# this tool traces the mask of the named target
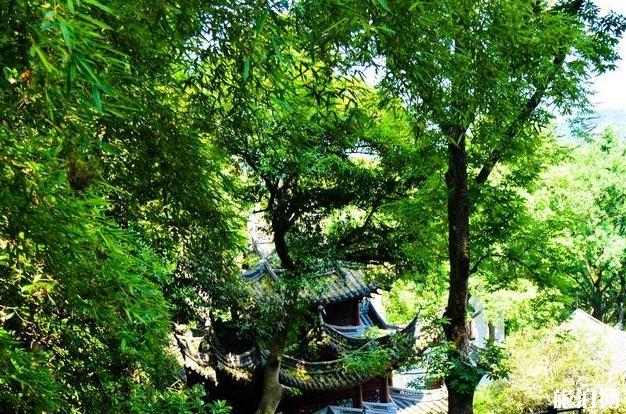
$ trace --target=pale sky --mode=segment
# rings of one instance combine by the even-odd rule
[[[591,101],[597,109],[617,109],[626,110],[626,62],[623,60],[626,59],[626,40],[622,39],[619,46],[619,49],[622,60],[617,62],[617,70],[604,74],[595,80],[592,88],[596,93],[591,97]],[[622,14],[626,15],[626,0],[595,0],[595,3],[604,10],[613,10]]]

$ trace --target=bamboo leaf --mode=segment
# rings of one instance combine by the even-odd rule
[[[255,27],[255,33],[258,34],[262,31],[266,20],[269,14],[267,11],[264,11],[260,18],[258,20]]]
[[[391,11],[391,10],[388,4],[387,0],[378,0],[379,3],[382,8],[387,11]]]
[[[81,58],[77,58],[76,61],[78,67],[81,73],[82,73],[88,76],[93,80],[96,85],[100,85],[100,81],[98,77],[91,67],[91,66],[86,60]]]
[[[84,0],[85,2],[107,13],[112,14],[113,14],[113,10],[112,9],[96,0]]]
[[[91,95],[95,106],[100,113],[102,113],[102,107],[101,96],[100,92],[97,88],[93,88],[92,91]]]
[[[72,35],[68,27],[65,23],[60,23],[60,29],[64,40],[69,50],[72,51],[73,47],[73,42]]]
[[[244,81],[249,77],[250,67],[250,59],[248,58],[244,58],[243,64],[242,77]]]
[[[31,47],[31,51],[38,56],[43,65],[48,72],[52,72],[55,70],[54,66],[50,63],[45,54],[41,49],[40,47],[35,44],[34,43]]]

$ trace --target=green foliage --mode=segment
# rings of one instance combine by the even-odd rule
[[[446,273],[439,265],[447,259],[446,187],[443,178],[448,167],[446,149],[458,146],[460,138],[467,144],[468,202],[471,226],[472,273],[479,272],[493,284],[503,286],[520,274],[543,283],[550,279],[545,260],[537,255],[530,257],[528,251],[546,231],[540,226],[532,225],[533,218],[526,212],[525,192],[535,188],[539,175],[559,152],[549,136],[542,132],[552,115],[547,111],[548,103],[566,113],[586,104],[584,79],[591,73],[609,71],[618,57],[614,49],[625,25],[623,17],[612,14],[603,17],[590,2],[543,2],[508,0],[475,3],[452,1],[428,2],[422,1],[364,2],[339,0],[313,0],[300,2],[295,8],[296,16],[306,28],[309,49],[346,73],[354,73],[358,64],[379,69],[379,88],[392,103],[399,95],[409,115],[413,142],[424,146],[429,163],[417,163],[426,177],[419,191],[393,205],[393,218],[404,224],[395,230],[407,235],[399,239],[408,261],[422,273]]]
[[[424,320],[430,317],[437,315],[444,306],[445,282],[437,279],[415,280],[411,275],[404,273],[403,278],[394,282],[391,289],[382,293],[386,319],[391,323],[396,324],[405,324],[411,321],[417,315]]]
[[[274,238],[276,247],[275,265],[286,270],[281,276],[281,282],[269,287],[261,297],[249,300],[255,305],[236,309],[236,328],[262,341],[274,339],[278,329],[289,329],[293,340],[309,322],[310,304],[298,302],[299,292],[323,290],[316,275],[327,270],[328,264],[338,259],[362,263],[383,263],[400,256],[388,225],[377,214],[386,199],[398,196],[418,184],[418,173],[404,168],[410,159],[417,159],[417,152],[406,142],[408,126],[404,111],[399,106],[390,110],[379,110],[380,97],[353,78],[330,78],[324,83],[316,75],[326,69],[323,62],[304,60],[297,69],[284,62],[282,68],[290,77],[278,85],[273,73],[258,69],[243,90],[236,84],[225,83],[221,88],[229,88],[231,101],[221,109],[220,122],[211,127],[217,145],[231,157],[233,168],[228,172],[240,179],[241,187],[234,194],[241,205],[260,211],[266,224],[265,230]],[[215,89],[199,90],[196,104],[203,103],[216,93]],[[206,62],[205,74],[214,73],[213,62]],[[295,53],[288,47],[285,53]],[[285,28],[286,36],[292,33]]]
[[[475,409],[477,413],[502,414],[518,414],[541,411],[553,402],[556,390],[593,389],[597,390],[613,388],[622,394],[625,386],[622,378],[618,378],[607,369],[610,364],[603,355],[603,345],[595,339],[582,335],[555,334],[553,327],[520,332],[507,339],[507,351],[510,355],[509,362],[511,369],[508,379],[503,379],[492,382],[479,389],[476,395]],[[592,414],[597,411],[589,410]]]
[[[544,157],[541,153],[545,141],[540,132],[552,116],[546,109],[550,106],[567,113],[587,103],[585,85],[589,75],[609,70],[618,58],[615,48],[626,25],[624,17],[613,15],[603,16],[592,2],[579,1],[547,2],[508,0],[474,2],[468,1],[398,1],[370,2],[343,0],[306,0],[298,3],[295,9],[310,43],[308,52],[323,56],[343,73],[353,72],[358,65],[380,68],[380,88],[391,101],[400,96],[413,121],[415,139],[430,144],[429,154],[440,154],[447,149],[447,163],[433,163],[430,174],[440,178],[425,207],[433,213],[435,224],[444,224],[436,234],[448,234],[447,240],[435,238],[434,253],[449,262],[449,293],[446,314],[452,320],[444,330],[451,344],[443,347],[441,369],[450,385],[451,399],[463,411],[471,411],[471,394],[480,377],[478,368],[469,357],[466,317],[467,285],[471,274],[482,271],[481,264],[489,258],[501,258],[527,268],[529,263],[510,253],[520,240],[509,240],[515,229],[522,240],[533,240],[526,228],[529,218],[520,189],[527,188],[538,178]],[[504,285],[516,272],[490,272],[486,274]],[[406,231],[415,233],[418,220],[411,220]],[[454,399],[453,390],[465,397]]]
[[[446,149],[460,144],[456,130],[467,140],[467,170],[476,176],[469,188],[476,295],[483,295],[490,317],[504,317],[515,330],[540,324],[563,311],[561,303],[541,313],[536,310],[555,297],[568,305],[572,298],[610,318],[623,314],[626,285],[622,277],[624,262],[624,146],[610,136],[571,152],[576,160],[549,169],[536,184],[550,157],[564,157],[547,135],[538,132],[549,118],[549,104],[567,112],[585,104],[585,78],[610,69],[617,58],[614,48],[625,23],[618,15],[601,16],[591,2],[572,3],[507,0],[469,2],[312,0],[289,2],[180,1],[0,0],[0,282],[0,405],[12,412],[227,413],[231,407],[219,400],[206,405],[201,387],[184,388],[166,348],[172,320],[194,323],[209,316],[229,321],[245,336],[269,343],[288,330],[291,347],[308,322],[309,305],[298,302],[298,292],[321,288],[313,275],[335,259],[392,266],[406,275],[388,297],[394,320],[407,320],[419,309],[430,315],[437,313],[447,278],[447,190],[441,183],[448,160]],[[234,269],[242,244],[240,216],[254,207],[261,209],[274,235],[285,277],[273,294],[260,298],[247,293]],[[483,375],[504,376],[499,347],[464,358],[445,340],[431,352],[435,376],[453,376],[452,386],[468,393]],[[381,374],[396,355],[385,349],[364,349],[347,359],[351,370]],[[357,79],[360,65],[381,66],[380,89],[372,90]],[[379,285],[392,285],[394,273],[371,273]],[[405,301],[421,291],[430,292],[419,301]],[[549,286],[551,291],[531,292],[537,286]],[[535,284],[516,281],[522,275]]]
[[[206,9],[189,1],[182,9],[162,2],[107,2],[69,0],[44,2],[1,1],[0,52],[4,75],[0,81],[0,218],[0,291],[1,343],[0,404],[10,412],[201,412],[203,404],[201,390],[181,388],[178,369],[167,351],[172,309],[179,317],[196,318],[206,300],[197,299],[216,284],[217,276],[226,277],[231,239],[224,231],[229,225],[228,203],[221,198],[224,183],[219,177],[219,157],[210,158],[200,134],[179,109],[183,82],[177,74],[184,59],[184,45],[202,30]],[[184,288],[197,296],[187,295],[193,306],[181,299]],[[162,142],[153,141],[152,129],[163,134]],[[205,276],[191,279],[189,271]]]
[[[207,409],[211,409],[211,404],[204,404],[205,391],[201,385],[196,385],[189,388],[179,382],[162,391],[158,390],[153,387],[140,384],[134,384],[131,388],[131,395],[130,400],[120,407],[120,412],[135,413],[149,413],[158,414],[162,413],[171,414],[182,414],[205,413]]]
[[[388,369],[394,358],[393,350],[387,347],[380,347],[373,349],[362,349],[349,352],[344,355],[347,372],[365,377],[384,376],[390,375]]]
[[[550,260],[544,267],[560,278],[562,291],[571,297],[579,306],[589,310],[599,319],[616,323],[624,318],[620,314],[625,299],[626,283],[622,275],[626,250],[626,235],[623,218],[626,213],[626,189],[623,178],[625,173],[624,144],[610,131],[606,131],[603,136],[593,142],[583,144],[571,151],[570,156],[561,164],[551,168],[542,175],[543,186],[530,197],[530,204],[534,218],[541,223],[544,230],[543,255]]]
[[[562,320],[571,313],[572,300],[567,294],[554,287],[546,286],[541,286],[534,282],[527,279],[519,279],[509,283],[506,288],[497,289],[491,285],[483,278],[477,275],[472,281],[472,294],[483,307],[483,311],[488,321],[504,321],[507,334],[528,328],[539,328],[550,324],[555,321]]]
[[[428,350],[422,359],[422,363],[427,367],[427,383],[441,383],[448,377],[447,385],[454,388],[458,392],[464,394],[471,394],[483,377],[494,379],[506,378],[509,373],[509,368],[504,351],[499,345],[488,345],[484,348],[472,350],[468,359],[460,358],[455,345],[447,341],[440,341]]]
[[[211,414],[228,414],[232,411],[232,407],[230,407],[226,401],[221,400],[217,400],[207,404],[207,408],[208,408]]]
[[[175,372],[167,356],[163,354],[169,330],[168,306],[159,287],[167,273],[159,259],[130,233],[121,230],[103,213],[107,202],[92,191],[77,195],[64,174],[64,162],[56,156],[56,136],[39,136],[32,130],[30,139],[18,139],[3,128],[0,155],[4,161],[2,165],[2,210],[3,224],[0,234],[2,258],[0,270],[3,280],[1,292],[4,328],[21,341],[2,343],[7,351],[21,356],[19,349],[28,347],[37,359],[40,351],[48,355],[36,365],[41,371],[40,375],[54,375],[60,394],[51,400],[59,399],[61,407],[73,406],[77,409],[115,411],[119,405],[120,392],[132,385],[131,376],[147,384],[174,381]],[[43,388],[32,392],[36,395],[44,396],[50,393],[45,383],[38,382]],[[3,395],[3,399],[13,400],[10,392]]]
[[[56,394],[58,389],[49,370],[43,367],[46,357],[45,353],[34,354],[23,350],[19,346],[19,342],[8,332],[1,328],[0,333],[0,368],[2,372],[0,379],[0,399],[6,407],[10,407],[17,412],[23,412],[30,408],[39,411],[55,410],[58,406],[58,398]]]

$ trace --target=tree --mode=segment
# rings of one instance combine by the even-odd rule
[[[530,198],[535,219],[550,224],[545,234],[550,241],[546,246],[545,254],[552,258],[552,271],[570,282],[565,291],[576,300],[577,305],[589,310],[595,318],[606,322],[611,321],[623,327],[624,319],[624,303],[626,287],[623,268],[626,256],[626,236],[623,219],[626,213],[626,188],[623,183],[624,167],[624,144],[610,131],[605,131],[601,137],[590,143],[585,143],[571,149],[569,157],[561,164],[550,168],[542,177],[542,186]]]
[[[253,318],[240,309],[233,308],[240,330],[252,330],[262,346],[269,350],[263,381],[263,392],[257,413],[274,413],[285,392],[277,380],[284,349],[293,342],[310,310],[297,301],[299,291],[315,283],[311,276],[334,260],[342,259],[364,263],[385,263],[395,258],[396,254],[388,229],[377,218],[377,214],[386,201],[418,185],[423,176],[419,170],[401,168],[419,160],[420,146],[413,148],[406,142],[410,130],[404,110],[398,106],[384,112],[378,111],[379,97],[351,77],[337,77],[322,60],[301,55],[302,42],[285,5],[268,2],[249,2],[235,10],[228,6],[216,6],[206,43],[198,49],[199,63],[192,73],[192,107],[199,113],[212,113],[200,122],[213,143],[235,161],[230,173],[243,179],[241,191],[236,193],[239,202],[252,204],[263,214],[275,244],[278,261],[284,270],[276,294],[259,303]],[[254,326],[241,326],[252,320]]]
[[[360,248],[363,244],[353,231],[365,233],[375,226],[369,219],[392,192],[410,188],[419,177],[405,176],[393,164],[389,165],[385,156],[389,143],[398,141],[395,129],[381,128],[380,119],[385,117],[367,106],[368,91],[360,92],[348,81],[338,80],[333,87],[333,91],[348,90],[358,93],[359,107],[350,107],[349,101],[339,94],[326,105],[319,106],[304,88],[296,88],[285,98],[289,105],[275,104],[268,108],[239,107],[232,119],[236,126],[227,124],[221,132],[219,141],[239,163],[246,177],[244,194],[247,200],[253,202],[266,219],[283,272],[277,289],[276,306],[261,305],[273,309],[255,320],[256,336],[269,352],[263,378],[263,392],[257,413],[274,413],[285,392],[278,381],[281,359],[286,348],[298,340],[303,322],[310,318],[309,309],[299,301],[302,290],[316,287],[315,274],[326,269],[329,264],[339,259],[369,263],[380,263],[389,260],[390,251],[386,248],[387,244],[369,245],[365,251]],[[344,228],[333,233],[325,223],[346,221],[351,216],[350,232]],[[377,159],[358,154],[364,150],[379,155]],[[269,294],[263,300],[270,301]]]
[[[455,345],[451,357],[461,361],[456,366],[471,368],[467,330],[468,281],[472,267],[471,259],[470,214],[497,165],[521,160],[525,154],[537,148],[537,131],[550,117],[546,109],[549,104],[566,111],[584,102],[584,81],[590,73],[608,71],[617,57],[614,48],[624,27],[623,18],[610,14],[602,18],[593,3],[580,0],[552,4],[534,1],[471,2],[467,1],[400,1],[358,2],[326,0],[301,2],[296,9],[303,22],[302,29],[309,37],[312,52],[348,71],[359,65],[376,65],[382,70],[380,86],[392,95],[401,97],[419,127],[415,134],[435,134],[439,137],[438,146],[447,148],[448,160],[443,182],[447,191],[446,205],[448,230],[449,293],[445,316],[450,320],[445,329],[446,339]],[[463,372],[450,372],[447,378],[450,413],[471,413],[475,383],[458,381]]]
[[[547,406],[554,404],[555,396],[564,395],[572,399],[572,405],[578,405],[581,391],[586,392],[587,404],[585,411],[593,413],[606,412],[622,412],[625,404],[617,399],[612,401],[611,394],[620,395],[625,385],[622,376],[608,368],[612,363],[611,356],[616,350],[591,329],[588,333],[585,327],[579,327],[571,332],[555,331],[554,326],[545,328],[520,331],[508,338],[506,348],[510,355],[508,362],[511,368],[509,378],[492,382],[480,388],[477,394],[476,412],[488,414],[518,414],[545,410]],[[601,399],[607,407],[601,407]],[[594,402],[592,392],[596,395]]]
[[[0,94],[4,105],[0,111],[0,203],[0,280],[0,345],[2,349],[0,387],[1,406],[12,412],[52,411],[129,412],[198,412],[203,409],[202,388],[183,389],[173,358],[167,353],[171,303],[177,303],[177,319],[197,317],[195,312],[182,313],[180,309],[198,311],[198,299],[191,307],[179,300],[183,288],[210,287],[215,274],[206,270],[210,259],[214,270],[228,262],[228,207],[216,206],[223,188],[218,173],[219,157],[210,165],[200,135],[178,109],[184,82],[177,74],[184,65],[188,42],[202,31],[208,6],[203,2],[187,2],[180,7],[164,2],[129,2],[65,1],[38,2],[9,0],[0,2],[0,54],[3,66]],[[191,278],[185,271],[190,267],[206,277]],[[160,142],[156,142],[153,128],[159,128]],[[187,159],[173,157],[176,151]],[[210,253],[201,251],[211,245]]]

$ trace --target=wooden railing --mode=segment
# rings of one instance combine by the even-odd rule
[[[316,412],[315,414],[326,414],[331,412],[335,414],[397,414],[397,406],[393,403],[383,403],[363,402],[364,408],[359,408],[336,406],[328,406],[323,409]]]
[[[397,414],[397,408],[396,404],[392,402],[390,403],[363,402],[364,410],[365,413],[380,413]]]
[[[447,390],[442,387],[440,388],[430,389],[412,390],[403,388],[399,388],[392,387],[390,390],[390,394],[392,398],[397,397],[402,397],[402,398],[420,401],[427,401],[438,400],[444,398],[447,394]]]
[[[540,412],[534,414],[549,414],[568,413],[572,413],[583,414],[583,408],[563,408],[559,409],[552,407],[548,407],[547,411]]]

